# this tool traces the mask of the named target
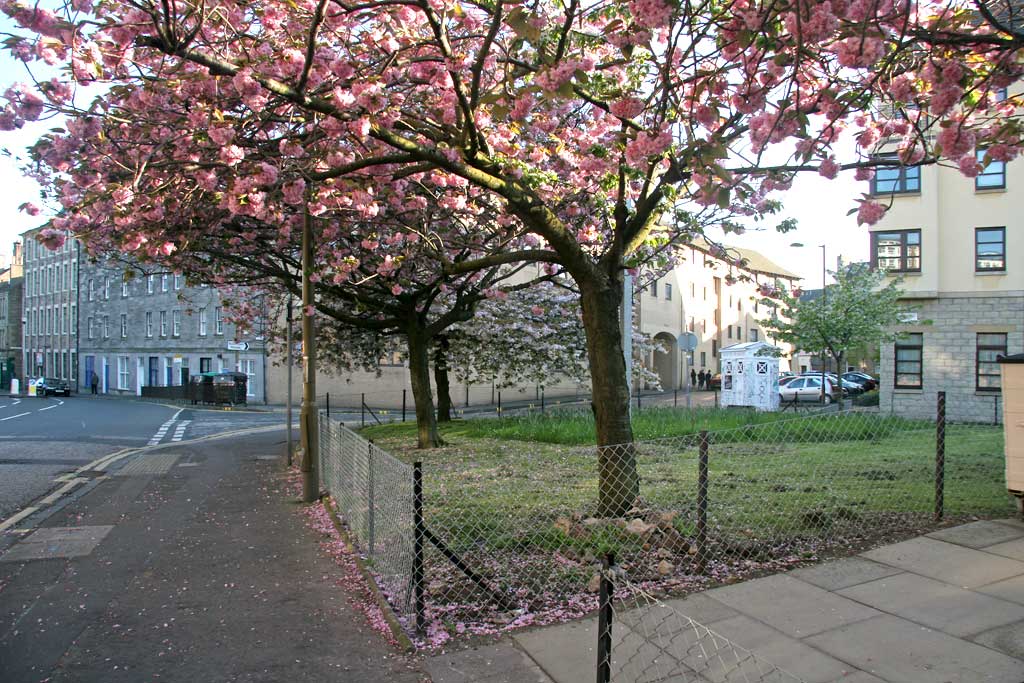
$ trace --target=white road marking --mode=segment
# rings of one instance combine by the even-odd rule
[[[35,506],[29,506],[0,523],[0,531],[4,531],[26,517],[36,512],[39,508]]]
[[[50,405],[50,406],[43,408],[40,409],[36,412],[40,412],[52,409],[58,407],[58,405]]]
[[[0,421],[5,421],[13,419],[30,414],[29,412],[19,414],[0,419]]]
[[[180,442],[184,435],[185,431],[187,427],[191,421],[185,420],[179,423],[172,438],[172,442]]]

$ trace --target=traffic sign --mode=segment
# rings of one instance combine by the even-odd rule
[[[693,332],[685,332],[680,335],[677,344],[680,350],[689,352],[694,351],[698,345],[698,338]]]
[[[227,350],[232,351],[247,351],[249,348],[249,344],[246,342],[232,342],[227,344]]]

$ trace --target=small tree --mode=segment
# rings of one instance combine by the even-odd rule
[[[843,360],[848,351],[872,343],[892,340],[896,335],[890,329],[900,321],[902,309],[898,302],[903,293],[899,286],[899,280],[892,280],[883,286],[886,275],[884,271],[869,269],[860,263],[834,272],[835,283],[825,288],[822,296],[813,299],[801,300],[798,291],[791,292],[763,286],[759,292],[769,299],[764,302],[780,308],[780,314],[765,321],[763,325],[770,335],[799,349],[814,353],[827,354],[835,360],[837,369],[842,369]]]

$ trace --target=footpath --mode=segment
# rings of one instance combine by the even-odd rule
[[[393,645],[365,618],[358,587],[321,546],[324,536],[310,528],[296,501],[298,491],[282,470],[283,431],[177,445],[124,459],[114,471],[95,474],[74,496],[0,535],[0,679],[1,683],[294,681],[360,683],[574,683],[595,681],[596,623],[593,619],[527,631],[473,648],[432,655],[409,655]],[[712,631],[809,683],[950,682],[1021,683],[1024,679],[1024,522],[1005,520],[976,522],[829,563],[706,591],[668,604]],[[673,639],[653,640],[663,661],[677,655]]]

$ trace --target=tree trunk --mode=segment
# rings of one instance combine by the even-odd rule
[[[417,323],[412,323],[406,333],[409,354],[410,374],[417,424],[417,436],[418,448],[425,449],[443,445],[438,432],[430,382],[429,359],[429,340]]]
[[[610,278],[602,282],[580,282],[583,320],[587,338],[588,356],[592,387],[592,408],[595,418],[599,465],[598,515],[605,517],[621,517],[634,505],[639,494],[639,482],[635,449],[629,411],[629,391],[626,379],[626,366],[623,354],[620,308],[622,297],[622,283]]]
[[[447,354],[449,346],[449,342],[446,336],[442,335],[436,339],[434,361],[434,376],[437,393],[437,422],[450,422],[452,402],[450,391],[450,386],[447,362]]]
[[[845,354],[841,352],[833,358],[836,362],[836,369],[837,381],[839,388],[837,399],[838,409],[841,413],[844,407],[843,392],[842,381],[843,383],[842,374],[843,361]]]

